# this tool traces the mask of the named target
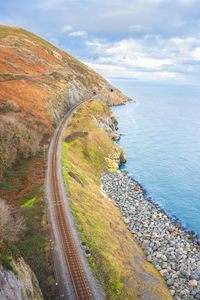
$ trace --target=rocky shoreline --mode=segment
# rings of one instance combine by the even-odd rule
[[[103,192],[112,200],[114,204],[121,212],[128,229],[134,234],[134,239],[142,248],[149,262],[153,263],[156,268],[165,279],[169,288],[171,294],[175,300],[200,299],[200,249],[199,242],[197,242],[191,232],[187,232],[182,228],[180,224],[176,222],[146,196],[142,187],[139,183],[128,176],[127,172],[122,172],[118,170],[117,172],[107,172],[102,175],[101,179]]]

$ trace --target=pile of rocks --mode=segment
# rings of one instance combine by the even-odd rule
[[[200,299],[200,251],[199,242],[194,239],[193,235],[182,228],[179,223],[175,222],[162,210],[148,198],[146,197],[142,188],[137,182],[129,177],[126,172],[117,171],[113,173],[109,172],[102,175],[101,180],[103,190],[113,202],[118,209],[122,212],[125,222],[129,230],[134,234],[134,238],[143,249],[148,261],[152,263],[165,279],[172,295],[176,300],[181,299]]]

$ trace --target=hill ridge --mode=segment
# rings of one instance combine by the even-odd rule
[[[0,176],[2,176],[4,170],[12,165],[17,159],[30,157],[47,148],[51,137],[57,124],[68,110],[75,104],[83,100],[93,97],[99,98],[108,104],[119,104],[129,100],[119,90],[115,88],[100,75],[84,64],[79,61],[69,54],[34,34],[24,29],[17,27],[0,25],[0,130],[0,136],[2,142],[0,146],[0,165],[1,167]]]

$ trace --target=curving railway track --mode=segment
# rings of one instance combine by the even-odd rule
[[[62,134],[63,127],[64,127],[66,122],[74,111],[78,106],[82,105],[82,102],[72,108],[67,114],[62,121],[58,130],[52,142],[52,148],[51,153],[49,157],[49,180],[50,188],[48,197],[52,199],[48,199],[49,206],[53,207],[53,215],[51,214],[51,221],[50,223],[54,222],[54,237],[56,234],[57,240],[59,239],[62,256],[62,261],[63,265],[62,268],[66,268],[67,280],[67,284],[70,290],[70,293],[64,293],[61,297],[68,299],[94,299],[94,297],[83,268],[77,249],[70,226],[66,212],[66,208],[64,204],[64,200],[59,178],[57,167],[58,163],[58,146],[59,140]]]

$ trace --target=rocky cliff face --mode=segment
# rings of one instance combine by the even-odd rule
[[[1,268],[0,266],[0,299],[3,300],[13,299],[18,300],[42,300],[43,298],[38,282],[36,277],[29,267],[22,258],[18,258],[17,260],[12,262],[16,270],[17,274],[16,276],[12,271],[3,270],[2,266]]]
[[[72,105],[83,100],[97,97],[109,104],[121,104],[129,99],[111,85],[98,74],[68,54],[52,45],[46,41],[27,31],[16,27],[0,26],[0,130],[0,136],[1,140],[0,149],[0,156],[1,174],[5,168],[10,167],[17,159],[22,157],[27,158],[33,156],[39,151],[43,150],[47,145],[57,123]]]
[[[93,122],[104,130],[112,140],[118,140],[120,139],[120,135],[117,131],[118,126],[117,128],[118,123],[115,117],[111,112],[110,115],[108,115],[101,117],[98,119],[96,119],[93,115]]]

